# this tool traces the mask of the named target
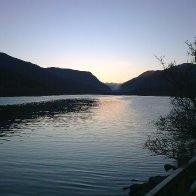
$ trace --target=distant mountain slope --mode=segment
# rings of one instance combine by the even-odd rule
[[[120,93],[124,94],[141,95],[174,95],[178,93],[176,87],[175,82],[171,79],[173,78],[168,78],[168,70],[159,70],[155,71],[149,71],[145,72],[137,77],[130,80],[124,83],[120,86]],[[191,79],[194,89],[196,86],[196,65],[187,63],[185,63],[172,68],[172,70],[175,75],[175,79],[178,74],[182,79],[184,78],[182,77]]]
[[[43,68],[37,65],[27,62],[21,60],[10,56],[4,53],[0,53],[0,96],[21,96],[28,95],[26,96],[41,95],[66,94],[102,94],[109,93],[110,89],[106,85],[102,83],[94,76],[89,72],[83,72],[74,70],[54,68]]]
[[[120,83],[116,83],[113,82],[109,83],[104,83],[114,92],[118,92],[120,88],[121,84]]]
[[[50,68],[46,68],[47,71],[52,74],[62,79],[66,79],[73,80],[80,83],[85,84],[87,85],[89,89],[93,87],[101,92],[108,92],[110,91],[107,85],[106,85],[98,80],[91,72],[83,71],[78,71],[70,69],[64,69],[52,67]]]

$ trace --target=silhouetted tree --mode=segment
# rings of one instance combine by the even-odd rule
[[[157,129],[157,131],[150,136],[146,142],[145,145],[149,150],[158,155],[164,155],[171,158],[178,160],[191,158],[196,152],[196,91],[192,75],[193,70],[193,66],[188,66],[189,64],[182,70],[176,69],[176,64],[177,63],[173,62],[166,66],[163,60],[164,57],[157,58],[160,62],[165,70],[167,79],[175,86],[176,92],[176,96],[171,98],[172,109],[168,115],[162,116],[154,123]],[[196,62],[196,37],[193,43],[187,41],[185,42],[188,47],[188,53],[192,58],[192,62]]]

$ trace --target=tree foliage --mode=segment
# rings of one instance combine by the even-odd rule
[[[167,79],[174,85],[177,90],[177,94],[175,97],[171,97],[171,102],[172,108],[169,114],[164,116],[160,116],[158,120],[154,123],[157,131],[150,136],[149,135],[148,139],[145,144],[145,148],[146,147],[155,154],[160,155],[164,155],[170,158],[178,159],[185,158],[189,158],[193,156],[196,152],[196,95],[194,83],[191,74],[192,69],[188,68],[182,71],[177,71],[175,61],[166,66],[163,60],[164,57],[157,58],[160,62],[165,70]],[[196,37],[193,43],[187,41],[185,42],[188,47],[189,51],[188,53],[192,58],[196,56]]]

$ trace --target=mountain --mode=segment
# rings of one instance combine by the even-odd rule
[[[109,87],[102,83],[93,75],[89,72],[80,71],[68,69],[52,68],[43,68],[39,66],[10,56],[4,53],[0,53],[0,96],[25,96],[48,95],[73,94],[106,94],[110,92]]]
[[[185,83],[189,83],[189,87],[192,86],[195,92],[196,90],[196,65],[189,63],[185,63],[180,65],[172,67],[168,69],[164,70],[148,71],[143,73],[137,77],[130,80],[124,83],[120,86],[120,93],[122,94],[139,95],[170,96],[174,95],[179,94],[179,85],[185,85],[181,83],[187,82]],[[178,83],[178,88],[177,86]]]
[[[53,67],[47,68],[43,68],[39,66],[10,56],[4,53],[0,53],[0,96],[32,96],[49,95],[72,94],[110,94],[143,95],[167,96],[179,94],[178,89],[176,87],[176,80],[183,87],[188,90],[189,90],[190,85],[195,94],[196,90],[196,65],[188,63],[183,64],[164,70],[148,71],[122,84],[110,83],[105,84],[99,81],[93,74],[89,72],[57,68]],[[171,75],[168,77],[168,73]],[[183,84],[185,81],[186,85]]]
[[[120,83],[116,83],[112,82],[110,83],[104,83],[114,92],[118,92],[118,91],[120,88],[121,84]]]
[[[50,68],[46,68],[48,73],[52,74],[62,79],[68,79],[79,83],[80,84],[85,84],[88,89],[90,89],[93,91],[95,90],[104,93],[108,93],[110,90],[107,85],[106,85],[98,80],[91,72],[83,71],[78,71],[70,69],[64,69],[52,67]]]

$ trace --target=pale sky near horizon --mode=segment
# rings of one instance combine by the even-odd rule
[[[124,82],[138,75],[147,70],[152,70],[161,69],[159,62],[155,59],[154,55],[160,56],[162,55],[166,56],[166,63],[175,60],[179,64],[187,61],[187,49],[185,44],[185,40],[193,41],[196,34],[196,0],[32,0],[0,0],[0,51],[10,55],[39,65],[43,67],[58,67],[89,71],[93,73],[99,79],[104,82]]]

